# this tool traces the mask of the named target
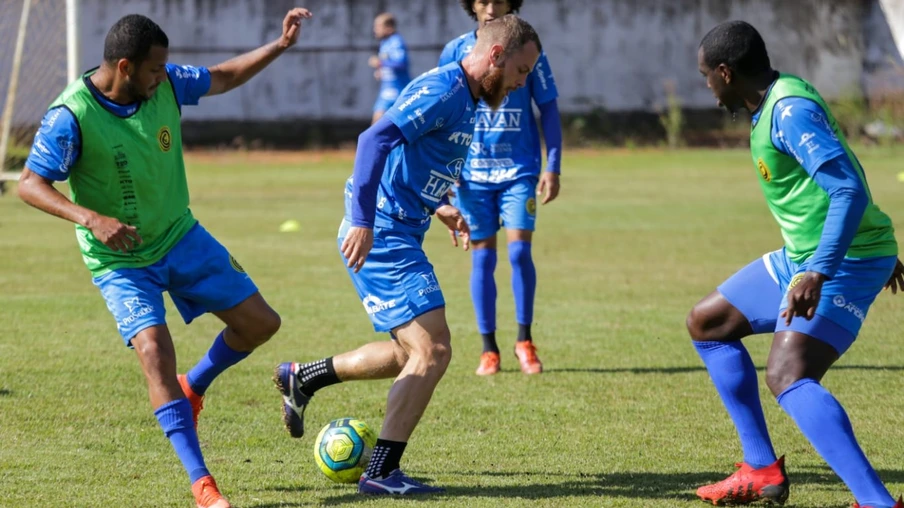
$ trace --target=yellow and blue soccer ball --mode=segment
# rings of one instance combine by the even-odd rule
[[[333,420],[321,430],[314,444],[314,454],[316,463],[322,472],[330,479],[339,483],[356,483],[366,468],[377,440],[377,436],[368,424],[359,419],[348,417]]]

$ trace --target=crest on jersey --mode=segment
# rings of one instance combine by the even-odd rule
[[[172,141],[172,137],[170,129],[166,126],[162,126],[158,132],[157,137],[158,143],[160,148],[162,152],[167,152],[171,149]]]
[[[770,170],[763,159],[759,158],[757,162],[757,167],[763,179],[767,182],[771,182],[772,176]]]
[[[799,273],[793,277],[789,283],[788,288],[789,291],[799,284],[802,279],[804,278],[805,274],[803,273]]]
[[[526,201],[525,207],[528,214],[532,216],[535,215],[536,211],[536,199],[532,197]]]
[[[230,255],[230,264],[234,270],[235,270],[240,273],[245,273],[244,269],[234,257]]]

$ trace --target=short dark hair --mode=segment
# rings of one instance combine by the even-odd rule
[[[754,76],[771,70],[771,65],[764,41],[756,29],[748,23],[743,21],[730,21],[718,25],[705,35],[700,44],[703,51],[704,62],[710,69],[714,69],[723,63],[736,72],[745,76]]]
[[[476,21],[477,17],[476,13],[473,8],[474,0],[459,0],[462,7],[468,14],[472,19]],[[511,9],[511,13],[518,13],[523,3],[523,0],[507,0],[509,4]]]
[[[168,38],[160,26],[149,18],[139,14],[130,14],[119,19],[110,29],[105,39],[104,48],[104,61],[112,63],[124,58],[132,62],[139,64],[147,58],[153,45],[168,48]]]

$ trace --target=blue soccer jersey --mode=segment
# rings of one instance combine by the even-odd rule
[[[380,72],[381,84],[381,90],[388,89],[399,91],[403,89],[411,80],[409,73],[409,63],[407,47],[401,35],[395,33],[381,40],[378,54],[381,64]]]
[[[474,190],[490,190],[505,187],[513,181],[526,176],[538,177],[541,169],[541,146],[537,124],[533,114],[532,101],[539,105],[555,100],[558,96],[555,82],[544,52],[529,76],[525,86],[509,93],[498,110],[493,111],[481,100],[478,106],[473,140],[462,176]],[[476,41],[476,32],[469,32],[449,42],[445,47],[440,58],[440,65],[462,60],[472,49]]]
[[[374,225],[381,228],[421,234],[429,228],[430,218],[456,180],[460,178],[474,130],[476,104],[471,95],[463,69],[457,62],[428,72],[415,79],[402,93],[396,103],[385,115],[401,132],[406,141],[391,151],[387,158],[378,191]],[[353,183],[349,182],[347,191],[352,192]]]

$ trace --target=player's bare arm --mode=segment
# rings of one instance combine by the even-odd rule
[[[95,237],[111,249],[122,252],[127,252],[141,243],[141,239],[135,227],[123,224],[117,219],[100,215],[93,211],[72,202],[55,188],[52,180],[43,177],[25,168],[22,172],[17,188],[18,196],[26,203],[46,213],[80,225],[89,229]]]
[[[294,8],[288,12],[283,21],[282,34],[278,39],[257,49],[234,58],[209,68],[211,79],[211,85],[207,96],[221,94],[242,85],[271,63],[287,49],[295,45],[300,35],[302,20],[311,18],[313,14],[305,8]]]

